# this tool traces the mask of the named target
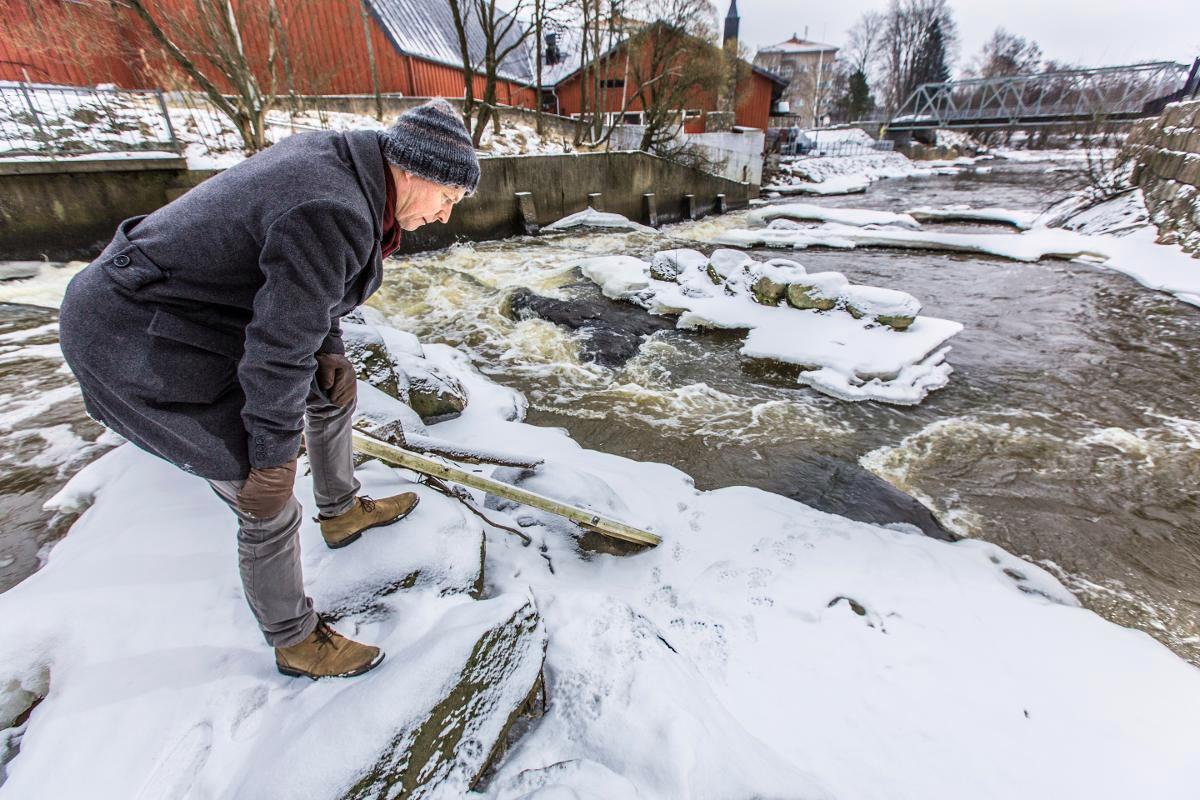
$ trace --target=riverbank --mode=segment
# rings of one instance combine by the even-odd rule
[[[582,551],[577,530],[526,510],[488,503],[488,515],[531,536],[530,546],[466,513],[452,500],[410,482],[414,475],[370,461],[358,473],[372,494],[414,489],[423,499],[413,516],[335,554],[321,547],[314,522],[302,527],[306,574],[319,607],[338,612],[340,628],[386,647],[390,656],[379,669],[353,682],[313,683],[278,676],[237,591],[232,519],[201,482],[125,445],[78,473],[53,505],[87,509],[38,574],[0,597],[9,632],[0,648],[1,706],[10,718],[36,697],[46,697],[8,738],[21,752],[9,762],[0,797],[96,796],[129,798],[148,788],[174,796],[339,797],[350,788],[399,784],[407,762],[395,745],[436,718],[439,700],[470,665],[471,642],[519,618],[528,621],[498,636],[505,667],[471,683],[461,722],[477,739],[452,738],[429,782],[462,797],[506,714],[518,706],[541,668],[549,703],[472,797],[511,798],[542,790],[705,798],[737,796],[978,797],[1045,796],[1069,788],[1091,797],[1120,797],[1148,787],[1157,798],[1186,797],[1199,745],[1184,733],[1200,710],[1200,674],[1149,638],[1112,625],[1085,611],[1049,573],[981,541],[952,544],[820,513],[782,497],[740,487],[700,492],[679,470],[584,449],[560,431],[522,423],[524,399],[475,371],[461,351],[426,343],[425,356],[464,386],[470,401],[462,417],[429,428],[441,440],[537,455],[544,463],[521,484],[647,527],[665,538],[661,547],[618,557]],[[484,542],[481,597],[466,591],[479,572],[479,541]],[[417,570],[412,588],[396,588],[396,578]],[[676,754],[686,751],[698,757],[684,769]],[[299,496],[308,504],[308,478],[300,479]]]

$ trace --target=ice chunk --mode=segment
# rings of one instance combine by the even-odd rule
[[[649,284],[649,264],[639,259],[628,256],[601,256],[582,260],[579,265],[583,275],[599,285],[604,295],[612,299],[626,299],[648,288]]]

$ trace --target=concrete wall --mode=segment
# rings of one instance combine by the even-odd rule
[[[1200,259],[1200,100],[1169,105],[1160,117],[1140,121],[1134,125],[1118,157],[1118,166],[1132,164],[1132,178],[1142,189],[1151,218],[1160,229],[1159,242],[1168,244],[1177,243]]]
[[[602,193],[601,208],[641,220],[643,216],[643,193],[655,192],[659,222],[679,221],[683,213],[683,194],[694,194],[697,215],[712,211],[718,193],[724,193],[730,209],[747,205],[753,187],[689,169],[641,152],[565,154],[483,158],[480,190],[457,207],[449,225],[433,225],[405,237],[403,250],[410,252],[447,246],[460,239],[485,240],[525,233],[514,196],[515,192],[532,192],[540,225],[587,208],[589,193]],[[155,210],[216,172],[187,170],[184,160],[175,158],[20,162],[0,162],[0,260],[91,258],[103,247],[122,219]]]
[[[738,182],[746,182],[760,187],[762,183],[763,157],[766,136],[762,130],[747,129],[741,132],[729,131],[688,134],[680,134],[678,140],[680,144],[696,151],[711,162],[714,174]],[[637,150],[645,130],[644,126],[628,125],[616,128],[611,135],[612,146],[619,149]]]
[[[149,213],[165,204],[183,188],[196,184],[206,174],[189,172],[183,158],[132,158],[118,160],[0,161],[0,259],[52,259],[87,258],[96,254],[113,235],[116,224],[126,217]]]

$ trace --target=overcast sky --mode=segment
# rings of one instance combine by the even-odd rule
[[[1039,43],[1047,58],[1088,66],[1116,65],[1151,60],[1173,60],[1190,64],[1200,53],[1200,3],[1195,0],[967,0],[949,0],[960,30],[961,50],[955,65],[956,72],[979,51],[982,45],[998,25]],[[806,24],[810,39],[841,46],[847,29],[868,9],[885,9],[888,0],[824,0],[815,3],[804,0],[737,0],[741,17],[740,38],[754,49],[787,39],[793,31],[803,37]],[[722,19],[729,8],[729,0],[716,0]]]

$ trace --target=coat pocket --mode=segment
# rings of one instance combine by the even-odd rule
[[[147,330],[151,337],[149,365],[154,375],[155,399],[161,402],[211,404],[235,386],[238,361],[243,353],[243,344],[237,337],[159,309],[154,315]]]

